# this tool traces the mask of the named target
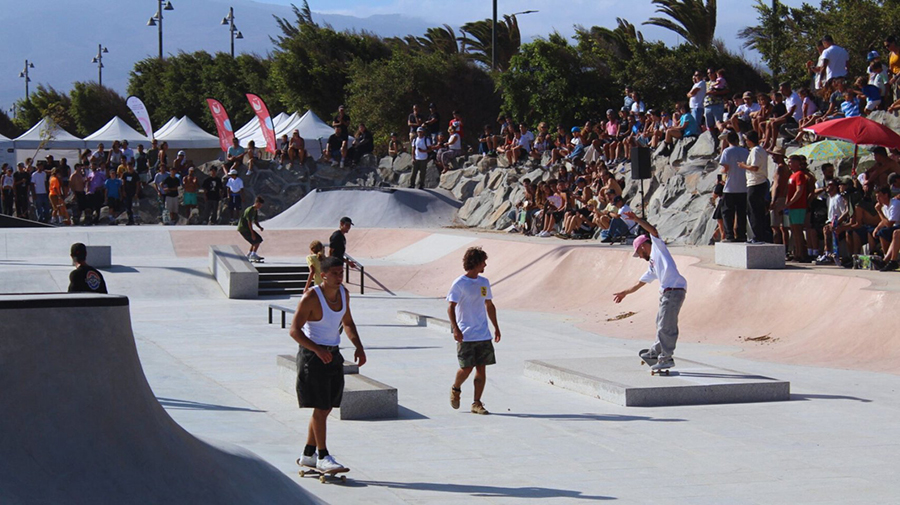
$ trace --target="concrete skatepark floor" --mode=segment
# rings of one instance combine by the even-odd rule
[[[351,470],[347,484],[326,485],[297,476],[295,463],[304,442],[309,412],[296,408],[296,398],[277,389],[275,356],[297,350],[284,329],[266,323],[266,300],[226,300],[206,270],[206,258],[178,255],[156,235],[141,249],[141,231],[126,230],[134,244],[130,253],[114,253],[114,267],[103,272],[112,292],[129,295],[137,350],[153,392],[172,417],[194,435],[236,444],[254,452],[329,503],[574,503],[615,500],[621,503],[761,504],[784,503],[891,503],[900,489],[894,477],[897,452],[900,377],[890,374],[836,369],[744,359],[736,346],[680,341],[678,354],[698,361],[791,381],[792,402],[643,408],[621,407],[531,380],[522,375],[525,360],[580,357],[631,356],[644,343],[608,337],[582,329],[585,317],[499,306],[503,340],[497,346],[498,364],[489,368],[485,402],[492,416],[468,415],[466,407],[471,400],[471,381],[464,386],[463,407],[457,412],[448,406],[448,388],[456,366],[453,341],[444,330],[413,326],[397,321],[398,309],[445,318],[443,300],[395,288],[389,293],[367,287],[367,296],[354,295],[351,304],[370,361],[359,372],[399,389],[401,419],[386,421],[329,421],[329,450]],[[3,292],[63,291],[70,268],[63,257],[37,256],[23,244],[11,249],[8,241],[0,269]],[[406,243],[370,262],[411,260]],[[362,233],[350,237],[349,252],[362,248]],[[652,315],[640,310],[629,319],[652,319]],[[597,296],[607,297],[609,287],[598,287]],[[292,259],[268,255],[270,262]],[[74,238],[68,235],[57,240],[62,245]],[[27,232],[36,241],[41,230]]]

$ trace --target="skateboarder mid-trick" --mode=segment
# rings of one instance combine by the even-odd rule
[[[339,328],[342,324],[350,340],[356,348],[354,358],[359,366],[366,364],[366,355],[350,311],[348,291],[342,286],[343,272],[343,261],[336,257],[328,257],[321,261],[323,283],[308,290],[301,299],[291,325],[290,336],[301,346],[297,358],[297,395],[300,408],[314,408],[309,424],[307,441],[300,461],[301,465],[315,468],[320,472],[347,471],[328,452],[326,442],[326,422],[331,409],[340,407],[344,386],[343,364],[344,360],[339,350],[340,338]]]
[[[625,216],[637,223],[650,235],[640,235],[634,242],[634,257],[639,257],[649,262],[649,268],[636,285],[628,289],[614,294],[614,303],[620,303],[626,296],[635,292],[646,284],[656,279],[660,281],[660,299],[657,320],[657,340],[647,352],[641,354],[641,358],[648,360],[658,359],[658,362],[651,366],[651,371],[667,370],[675,365],[673,356],[678,336],[678,316],[686,295],[686,280],[680,273],[664,241],[660,238],[657,230],[645,220],[637,217],[634,213],[629,213]]]
[[[501,336],[496,315],[496,309],[493,304],[490,284],[487,279],[479,275],[485,271],[487,255],[479,246],[467,249],[463,259],[463,268],[467,272],[454,281],[447,297],[449,304],[448,310],[453,336],[457,343],[457,354],[459,365],[451,391],[450,398],[451,408],[458,409],[460,405],[461,386],[475,368],[474,391],[474,401],[471,408],[472,413],[485,415],[489,413],[485,408],[481,400],[486,381],[486,366],[495,364],[495,356],[488,321],[488,317],[494,328],[493,341],[499,343]]]
[[[264,199],[260,196],[257,196],[253,205],[244,210],[238,223],[237,230],[246,241],[250,243],[250,250],[248,256],[249,262],[261,262],[265,259],[257,254],[258,249],[263,240],[262,236],[252,228],[254,224],[260,231],[264,231],[258,220],[258,212],[264,203]]]

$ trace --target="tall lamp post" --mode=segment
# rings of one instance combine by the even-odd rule
[[[492,60],[491,69],[496,71],[497,67],[497,19],[497,0],[493,0],[493,9],[492,32],[492,41],[491,45],[492,51]],[[511,17],[540,12],[536,10],[527,10],[512,14]]]
[[[97,64],[98,68],[98,83],[101,88],[102,86],[102,70],[104,66],[102,62],[103,54],[108,53],[108,49],[101,44],[98,44],[98,51],[97,56],[93,57],[91,63]]]
[[[172,3],[167,0],[164,5],[162,0],[157,0],[158,4],[158,9],[155,15],[150,18],[146,26],[158,26],[159,50],[159,59],[163,59],[163,11],[170,11],[174,10]]]
[[[29,69],[34,69],[34,64],[26,59],[25,62],[24,70],[20,73],[19,77],[24,78],[25,82],[26,101],[30,101],[29,94],[29,82],[31,81],[29,75]]]
[[[228,15],[222,20],[221,25],[225,25],[229,26],[230,36],[230,43],[231,57],[234,58],[235,54],[234,43],[235,39],[243,39],[243,35],[236,27],[234,22],[235,16],[234,18],[233,7],[230,7]]]

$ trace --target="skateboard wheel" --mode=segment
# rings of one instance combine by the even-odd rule
[[[301,477],[305,477],[306,473],[304,470],[303,470],[299,471],[300,478]]]
[[[326,481],[326,477],[323,473],[319,478],[319,480],[321,483],[325,483]]]
[[[341,476],[341,478],[340,478],[342,483],[345,483],[347,481],[347,477],[345,476]]]

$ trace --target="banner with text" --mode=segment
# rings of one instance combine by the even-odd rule
[[[224,106],[216,99],[208,98],[207,103],[216,125],[221,148],[223,152],[228,152],[229,147],[231,147],[234,136],[234,132],[226,111]]]
[[[276,142],[273,122],[264,101],[256,95],[252,94],[245,94],[258,119],[266,142],[266,152],[275,153],[276,149]]]
[[[137,96],[128,96],[126,103],[127,105],[143,128],[146,136],[152,140],[154,135],[149,114],[143,102]]]

